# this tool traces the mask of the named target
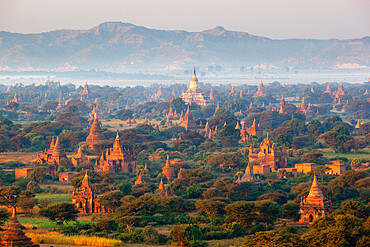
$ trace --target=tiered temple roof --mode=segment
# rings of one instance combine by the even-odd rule
[[[301,205],[300,211],[301,217],[299,221],[301,223],[310,223],[315,219],[322,216],[326,215],[330,215],[332,212],[332,208],[331,201],[326,199],[323,194],[318,184],[316,174],[314,174],[314,179],[312,185],[310,189],[309,194],[306,198],[301,198],[301,201],[300,205]]]
[[[27,237],[23,231],[22,232],[21,226],[16,216],[16,210],[14,206],[13,211],[13,213],[8,225],[8,229],[4,232],[3,236],[0,241],[0,246],[9,247],[14,247],[12,246],[21,247],[39,247],[39,245],[38,244],[34,244],[31,240],[31,238]]]
[[[93,149],[93,145],[106,140],[105,136],[104,136],[98,119],[96,113],[94,116],[94,120],[90,129],[90,131],[88,136],[86,139],[86,144],[90,146],[89,147]]]
[[[262,128],[258,127],[260,126],[256,124],[256,120],[254,118],[252,126],[247,130],[248,134],[251,136],[263,136],[263,132]]]

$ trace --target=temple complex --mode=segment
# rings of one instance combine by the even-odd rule
[[[76,205],[76,207],[80,213],[101,213],[106,212],[104,206],[100,205],[98,202],[98,197],[95,192],[90,183],[90,181],[86,170],[86,173],[82,181],[82,185],[74,190],[72,196],[72,204]]]
[[[187,111],[188,112],[186,112],[183,120],[180,124],[180,126],[184,127],[187,130],[197,129],[198,127],[190,112],[189,105]]]
[[[263,132],[262,127],[261,129],[259,125],[256,125],[256,122],[254,118],[252,126],[247,130],[247,133],[251,136],[263,136]]]
[[[162,169],[162,174],[166,176],[168,181],[173,180],[171,179],[175,178],[175,173],[173,168],[170,164],[169,156],[167,155],[166,163],[164,167]]]
[[[254,153],[253,150],[252,146],[250,147],[249,156],[248,154],[249,162],[257,162],[261,165],[269,165],[272,172],[276,172],[279,168],[286,168],[287,166],[287,155],[285,151],[285,148],[283,148],[282,152],[280,152],[276,151],[275,144],[272,143],[270,138],[267,136],[264,140],[264,141],[260,146],[260,150],[258,153]]]
[[[107,171],[117,173],[121,172],[126,173],[131,173],[136,171],[137,160],[135,155],[132,155],[127,149],[123,149],[120,142],[119,138],[118,129],[117,134],[112,148],[107,149],[105,152],[103,151],[98,164],[95,165],[94,169],[98,171]]]
[[[21,226],[16,216],[16,210],[14,206],[13,211],[13,213],[11,219],[8,224],[8,229],[4,232],[0,241],[0,246],[7,247],[39,247],[39,245],[38,244],[34,244],[31,240],[31,238],[27,237],[21,228]]]
[[[195,70],[194,68],[193,75],[193,76],[188,89],[184,92],[180,96],[182,99],[186,104],[190,104],[195,103],[200,106],[205,106],[207,105],[206,101],[204,97],[200,91],[198,84],[198,79],[197,79]]]
[[[263,86],[262,79],[260,83],[261,84],[259,84],[257,92],[252,96],[254,97],[266,97],[267,95],[264,85]]]
[[[77,152],[71,160],[72,164],[76,167],[78,167],[84,162],[88,160],[88,158],[84,153],[83,155],[82,151],[80,146]]]
[[[58,136],[54,144],[54,136],[48,150],[43,151],[40,155],[38,153],[37,155],[36,162],[40,164],[47,164],[45,163],[52,165],[59,164],[60,160],[63,158],[67,158],[66,154],[65,153],[61,148],[59,142],[59,138]]]
[[[331,214],[333,210],[332,208],[331,201],[326,199],[323,194],[319,186],[317,181],[316,174],[314,174],[314,179],[308,196],[304,198],[301,198],[300,209],[301,218],[300,218],[299,222],[302,223],[312,223],[315,219],[326,215],[330,215]]]
[[[99,122],[96,113],[94,116],[94,120],[90,129],[89,134],[86,139],[86,144],[89,145],[90,148],[93,149],[94,144],[97,144],[102,141],[105,141],[106,139],[104,135]]]
[[[251,140],[251,136],[249,134],[246,130],[245,128],[245,124],[243,122],[242,127],[240,130],[240,136],[241,140],[240,138],[239,143],[249,142]]]

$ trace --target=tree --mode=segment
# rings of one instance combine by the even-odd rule
[[[123,193],[120,191],[110,191],[112,192],[107,192],[101,195],[100,195],[98,200],[100,204],[104,206],[108,211],[113,212],[114,212],[116,208],[117,208],[121,205],[121,201],[120,201],[123,196]]]
[[[32,180],[37,182],[41,184],[47,174],[49,170],[47,167],[43,166],[37,166],[36,168],[35,166],[30,176]]]
[[[12,147],[18,151],[22,148],[27,148],[29,147],[31,143],[29,139],[22,135],[18,135],[16,136],[15,136],[10,139]]]
[[[303,155],[301,159],[301,162],[306,163],[315,163],[321,165],[323,165],[327,163],[327,159],[324,158],[322,153],[313,150],[308,153]]]
[[[235,129],[235,127],[229,124],[228,124],[224,126],[218,135],[219,138],[221,142],[224,147],[233,147],[238,146],[238,142],[240,139],[240,131],[239,129]]]
[[[295,221],[298,221],[300,217],[300,213],[299,212],[300,208],[300,204],[294,203],[295,202],[290,202],[283,205],[283,211],[282,216]]]
[[[257,213],[257,220],[262,223],[269,224],[271,224],[276,221],[279,216],[281,216],[282,212],[281,208],[279,204],[273,201],[269,200],[265,200],[263,201],[257,201],[255,205],[256,205]]]
[[[356,201],[352,200],[346,200],[341,203],[340,210],[338,211],[336,211],[336,213],[353,215],[354,216],[360,218],[366,218],[368,217],[368,213],[366,207],[360,203]]]
[[[10,217],[11,215],[8,210],[7,210],[4,208],[0,208],[0,224],[1,226],[5,225],[5,221],[6,223],[7,221]]]
[[[224,201],[220,201],[219,199],[213,198],[215,199],[198,200],[196,204],[196,207],[198,211],[198,213],[207,215],[212,224],[217,217],[224,214],[225,213],[224,209],[226,205]]]
[[[32,210],[36,205],[38,201],[36,198],[32,197],[23,197],[25,198],[21,198],[18,203],[17,206],[22,209],[25,213],[25,216],[27,216]]]
[[[350,165],[352,168],[354,170],[360,166],[361,166],[361,163],[359,159],[358,158],[354,158],[351,162]]]
[[[14,208],[15,209],[18,202],[21,197],[21,192],[22,192],[19,186],[13,185],[11,186],[7,186],[1,189],[0,190],[0,205],[3,205]]]
[[[60,202],[62,203],[58,203],[50,205],[45,209],[39,211],[40,215],[41,215],[50,219],[48,220],[55,221],[58,225],[62,225],[64,221],[74,221],[77,219],[78,215],[78,211],[75,206],[74,204],[66,202]]]
[[[122,195],[122,197],[128,195],[130,195],[132,191],[132,187],[131,184],[127,183],[122,183],[118,185],[118,189],[121,191]]]
[[[230,204],[225,207],[226,213],[229,219],[238,222],[243,226],[241,227],[247,228],[252,225],[252,224],[256,219],[257,215],[255,209],[255,205],[253,202],[239,201],[234,203]]]
[[[224,168],[229,167],[233,168],[238,166],[242,163],[241,162],[238,156],[234,153],[221,153],[211,157],[207,162],[207,165],[213,167],[220,166],[218,167]]]

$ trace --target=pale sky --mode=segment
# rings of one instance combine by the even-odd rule
[[[216,26],[222,26],[229,30],[242,31],[271,38],[281,39],[290,38],[316,38],[321,39],[338,38],[342,39],[349,38],[359,38],[370,35],[370,0],[0,0],[0,31],[5,31],[25,33],[35,33],[61,29],[88,29],[107,21],[120,21],[150,28],[172,30],[200,31],[210,29]]]

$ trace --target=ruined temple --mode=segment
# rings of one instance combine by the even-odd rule
[[[182,99],[186,104],[190,104],[195,103],[200,106],[205,106],[207,105],[206,101],[204,97],[200,91],[198,84],[198,79],[197,79],[195,70],[194,68],[193,75],[193,76],[188,89],[184,92],[180,96]]]
[[[250,149],[248,157],[250,162],[256,162],[260,165],[267,165],[269,166],[271,171],[275,172],[280,168],[286,168],[287,166],[287,154],[284,147],[283,148],[281,152],[278,152],[275,147],[275,144],[270,141],[272,140],[268,137],[268,133],[266,138],[265,138],[263,144],[262,142],[260,146],[260,150],[258,153],[254,153],[252,147],[250,147]]]
[[[252,125],[249,129],[247,129],[248,134],[251,136],[263,136],[263,132],[262,128],[260,128],[259,124],[257,125],[255,120],[254,118]]]
[[[86,144],[89,145],[90,148],[93,149],[94,144],[97,144],[102,141],[105,141],[106,139],[104,135],[99,122],[96,114],[94,114],[94,120],[90,129],[89,134],[86,139]]]
[[[317,181],[316,174],[314,174],[314,179],[308,196],[306,197],[301,198],[300,207],[300,211],[301,217],[299,221],[301,223],[310,223],[317,218],[320,217],[331,214],[333,210],[332,207],[331,202],[332,201],[325,198],[319,186]]]
[[[105,207],[99,204],[98,200],[98,196],[97,196],[95,191],[92,187],[88,176],[87,171],[82,181],[82,185],[74,190],[72,196],[72,204],[76,205],[76,207],[80,213],[101,213],[106,212],[106,211]]]
[[[131,173],[136,171],[137,160],[135,155],[131,154],[129,150],[122,148],[119,138],[118,129],[117,134],[112,148],[107,149],[105,152],[103,151],[98,164],[95,165],[94,169],[98,171],[107,171],[117,173],[122,172],[127,173]]]

